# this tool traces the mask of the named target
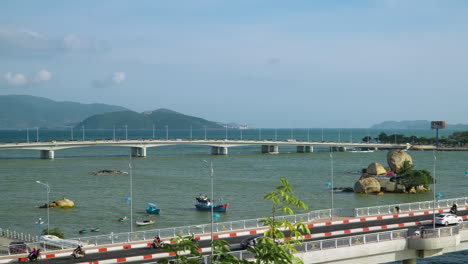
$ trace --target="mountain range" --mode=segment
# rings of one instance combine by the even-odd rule
[[[44,128],[53,128],[80,127],[84,126],[88,129],[112,129],[114,126],[120,128],[127,126],[131,129],[150,129],[154,126],[159,129],[163,128],[167,125],[172,129],[188,129],[191,125],[194,129],[206,127],[211,128],[220,128],[224,126],[219,123],[210,121],[200,118],[186,115],[167,109],[161,109],[139,113],[132,111],[129,109],[119,106],[103,104],[85,104],[73,102],[58,102],[45,98],[26,95],[4,95],[0,97],[0,129],[21,129],[37,127]]]
[[[425,120],[406,120],[402,121],[385,121],[378,124],[376,124],[370,127],[372,129],[430,129],[431,127],[431,121]],[[446,123],[446,129],[461,130],[468,130],[468,125],[466,124],[450,124]]]

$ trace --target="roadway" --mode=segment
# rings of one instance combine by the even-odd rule
[[[313,237],[305,241],[313,241],[340,237],[353,236],[363,234],[410,228],[411,231],[417,229],[416,224],[418,222],[426,221],[428,224],[433,218],[432,214],[427,215],[412,216],[381,220],[367,221],[343,224],[331,225],[309,228]],[[38,263],[48,263],[52,264],[67,263],[78,263],[100,261],[111,259],[125,258],[136,256],[148,255],[165,252],[160,249],[152,249],[148,247],[143,248],[135,248],[124,250],[104,252],[97,254],[89,254],[83,259],[74,259],[72,256],[66,257],[47,259],[38,261]],[[241,250],[239,244],[244,239],[249,236],[241,236],[224,239],[232,245],[231,251],[236,251]],[[413,227],[403,225],[398,227],[373,230],[372,227],[377,227],[388,226],[403,223],[415,223]],[[199,248],[209,248],[209,241],[199,241]],[[331,235],[330,233],[343,230],[351,230],[351,233],[336,235]],[[468,210],[458,211],[458,216],[464,216],[468,215]],[[149,263],[156,260],[147,260],[137,261],[131,263]],[[364,229],[368,228],[372,230],[365,231],[356,231],[359,229]]]

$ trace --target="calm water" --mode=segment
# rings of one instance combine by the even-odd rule
[[[146,203],[151,202],[158,204],[163,210],[161,215],[150,216],[157,221],[151,228],[162,228],[210,222],[210,213],[197,212],[194,208],[194,195],[210,193],[210,169],[204,160],[213,162],[215,174],[214,183],[215,197],[224,199],[231,204],[230,211],[222,215],[220,221],[227,221],[262,217],[270,213],[271,204],[263,200],[263,196],[279,185],[278,178],[285,177],[291,182],[297,193],[309,206],[311,210],[330,208],[330,195],[325,184],[331,181],[331,158],[327,151],[302,154],[296,153],[294,148],[281,148],[278,155],[260,154],[260,146],[230,148],[228,156],[211,156],[209,146],[150,147],[147,158],[129,158],[130,148],[120,147],[97,147],[68,149],[55,152],[56,160],[40,160],[38,150],[18,150],[0,151],[0,227],[35,234],[38,229],[34,222],[40,217],[47,219],[47,210],[36,208],[46,202],[46,187],[35,182],[38,180],[49,183],[51,188],[50,201],[65,197],[74,201],[77,207],[69,210],[50,209],[50,226],[60,228],[68,238],[79,236],[78,230],[99,227],[102,233],[130,231],[130,223],[118,222],[117,218],[130,215],[130,208],[124,197],[130,196],[130,175],[113,175],[95,176],[89,172],[105,169],[129,170],[129,162],[132,164],[134,219],[147,219],[145,212]],[[434,164],[438,183],[437,190],[447,198],[468,196],[466,192],[468,185],[464,172],[468,170],[468,152],[437,152],[435,164],[432,152],[409,152],[413,159],[416,169],[425,169],[433,172]],[[359,141],[367,135],[374,137],[382,131],[370,131],[362,129],[327,129],[323,131],[319,129],[257,129],[242,131],[242,139],[275,139],[322,140],[322,134],[325,141]],[[378,162],[386,166],[386,150],[372,153],[333,153],[333,166],[335,187],[353,186],[359,175],[345,173],[352,171],[357,171],[373,162]],[[411,195],[401,194],[387,194],[380,196],[349,193],[336,193],[334,197],[335,208],[367,206],[432,200],[432,193]],[[190,130],[167,131],[155,131],[155,138],[204,138],[205,130]],[[39,130],[39,140],[71,140],[71,130]],[[421,260],[417,263],[465,263],[467,252],[460,252],[428,260]],[[10,142],[27,141],[27,131],[0,131],[0,142]],[[113,138],[114,130],[85,131],[85,140]],[[126,132],[128,138],[152,138],[153,131],[130,131]],[[408,131],[396,130],[398,134],[422,136],[433,136],[433,131]],[[207,130],[207,138],[226,138],[226,130]],[[240,130],[227,130],[227,138],[241,138]],[[36,130],[29,130],[29,141],[37,140]],[[82,131],[75,130],[73,139],[81,141]],[[116,138],[125,138],[125,131],[116,131]],[[384,131],[391,135],[395,131]]]

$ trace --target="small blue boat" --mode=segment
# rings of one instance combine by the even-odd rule
[[[80,234],[84,234],[88,232],[87,230],[80,230],[79,232]]]
[[[161,210],[160,208],[157,208],[157,205],[152,203],[147,203],[148,207],[146,208],[146,212],[149,214],[159,214]]]
[[[226,212],[229,206],[229,204],[222,201],[219,203],[215,203],[210,199],[206,196],[201,195],[196,197],[196,202],[195,206],[197,210],[202,211],[224,212]]]
[[[119,218],[120,223],[121,222],[125,221],[129,221],[131,219],[126,216],[125,217]]]

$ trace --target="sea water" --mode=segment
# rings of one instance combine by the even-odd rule
[[[271,214],[271,204],[262,197],[279,185],[278,179],[283,177],[290,181],[298,196],[307,203],[311,210],[331,208],[331,197],[327,184],[333,179],[335,187],[352,187],[360,175],[348,173],[358,171],[373,162],[378,162],[387,167],[386,156],[388,151],[365,152],[334,152],[331,157],[327,149],[316,148],[316,153],[297,153],[294,147],[280,147],[279,154],[260,154],[260,146],[231,147],[227,156],[210,155],[211,149],[206,146],[187,145],[148,148],[146,158],[130,158],[130,147],[86,147],[60,150],[56,151],[54,160],[42,160],[37,150],[0,150],[0,227],[37,235],[41,226],[35,225],[38,218],[46,220],[42,228],[47,226],[47,209],[37,208],[47,202],[47,188],[35,181],[47,182],[50,187],[50,201],[67,198],[75,202],[76,208],[65,210],[51,208],[49,222],[50,228],[59,227],[68,239],[80,236],[78,230],[100,227],[101,234],[130,231],[130,223],[117,221],[119,217],[130,216],[130,205],[127,197],[132,196],[134,220],[148,219],[145,210],[147,202],[156,203],[162,210],[161,214],[148,217],[157,221],[155,225],[137,228],[141,230],[210,223],[210,213],[195,211],[195,196],[201,194],[211,195],[209,162],[213,162],[214,174],[214,199],[223,199],[230,204],[229,212],[220,214],[219,222],[257,218]],[[203,130],[166,130],[117,130],[73,130],[73,140],[99,140],[116,138],[125,139],[155,138],[162,139],[205,139],[232,139],[279,140],[360,142],[366,136],[376,137],[380,132],[431,137],[436,133],[430,130],[401,130],[389,131],[358,129],[259,129],[237,130],[233,129]],[[410,151],[416,169],[428,170],[437,177],[437,192],[448,198],[467,197],[468,178],[464,173],[468,168],[468,152],[452,152]],[[334,193],[334,208],[360,207],[432,200],[433,193],[409,194],[386,194],[382,196],[350,193]],[[50,141],[72,140],[71,130],[31,130],[0,130],[0,142]],[[468,252],[458,252],[439,257],[418,261],[418,263],[464,263]],[[129,174],[93,175],[93,171],[112,169],[129,172]]]

